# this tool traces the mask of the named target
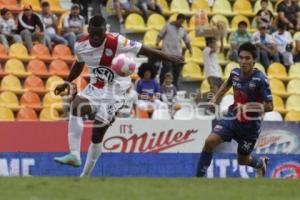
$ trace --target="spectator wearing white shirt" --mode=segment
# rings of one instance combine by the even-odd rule
[[[17,28],[15,20],[12,17],[10,10],[6,9],[8,8],[4,8],[1,10],[1,14],[2,18],[0,20],[0,27],[1,32],[0,37],[0,42],[1,42],[7,51],[9,48],[9,44],[8,40],[12,39],[14,43],[17,43],[22,42],[22,39],[20,35],[16,34]]]
[[[83,16],[80,15],[80,8],[78,4],[73,4],[71,8],[71,13],[64,18],[63,21],[63,28],[62,33],[63,31],[63,37],[67,40],[69,45],[73,52],[74,52],[74,46],[77,40],[82,37],[86,35],[86,33],[84,33],[85,20]]]
[[[253,38],[255,43],[257,47],[258,52],[258,56],[257,60],[267,69],[271,62],[271,60],[274,62],[280,62],[279,56],[277,48],[276,43],[272,35],[268,34],[268,29],[266,25],[262,24],[259,27],[259,31],[253,34]]]
[[[286,25],[283,23],[278,23],[277,30],[277,31],[272,34],[273,37],[276,43],[280,58],[282,64],[283,64],[286,66],[291,66],[293,63],[292,47],[292,37],[290,33],[286,29]]]
[[[41,5],[42,11],[40,16],[43,23],[45,27],[45,31],[46,35],[45,34],[46,43],[49,49],[52,49],[52,45],[51,42],[53,42],[57,44],[63,44],[68,45],[68,41],[61,36],[57,34],[58,19],[57,16],[50,11],[50,6],[49,2],[42,2]]]

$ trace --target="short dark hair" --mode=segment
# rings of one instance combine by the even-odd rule
[[[269,2],[269,0],[261,0],[260,4],[261,3],[263,3],[264,2],[268,4]]]
[[[286,30],[287,29],[287,25],[283,22],[279,21],[277,25],[278,30],[279,29]]]
[[[176,20],[181,20],[179,19],[186,20],[186,16],[182,14],[178,14]]]
[[[255,58],[256,60],[257,54],[257,50],[255,45],[250,42],[245,42],[247,43],[244,43],[240,46],[238,50],[238,53],[239,55],[241,51],[246,51],[250,53],[251,53],[251,54],[254,60]]]
[[[248,24],[244,21],[240,21],[238,24],[238,27],[242,26],[246,26],[247,28]]]
[[[90,20],[89,22],[89,26],[99,27],[102,26],[106,26],[106,22],[105,18],[104,18],[100,15],[95,15],[97,16],[93,16]]]
[[[49,7],[50,5],[48,1],[44,1],[41,3],[41,7]]]
[[[4,9],[1,9],[1,15],[3,16],[8,12],[10,12],[10,10],[6,8],[2,8]]]
[[[207,37],[205,38],[206,44],[207,46],[212,43],[216,41],[217,39],[214,37]]]
[[[154,79],[156,77],[157,71],[157,70],[154,64],[152,63],[144,63],[139,67],[138,72],[138,74],[140,78],[143,78],[146,71],[150,71],[151,73],[151,79]]]

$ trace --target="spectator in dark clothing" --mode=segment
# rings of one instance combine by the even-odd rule
[[[88,21],[88,6],[89,0],[72,0],[73,5],[74,4],[76,4],[80,5],[80,14],[84,17],[85,21],[86,24]],[[101,0],[97,0],[99,1]]]
[[[285,23],[288,28],[291,29],[296,30],[294,31],[300,30],[300,9],[297,3],[291,0],[283,0],[282,2],[278,4],[277,10],[279,18],[279,22]]]
[[[41,43],[45,45],[44,28],[43,24],[37,14],[32,12],[32,6],[29,4],[25,4],[23,10],[25,12],[20,13],[18,17],[18,32],[19,32],[29,51],[32,49],[32,40],[37,40]]]
[[[264,25],[267,26],[269,30],[273,30],[272,24],[273,22],[274,17],[272,13],[268,8],[269,1],[267,0],[261,0],[261,9],[257,12],[256,17],[256,21],[259,28],[260,25]]]

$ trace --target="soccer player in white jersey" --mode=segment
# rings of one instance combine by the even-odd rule
[[[86,162],[81,176],[89,176],[94,168],[96,162],[102,151],[102,141],[105,133],[114,120],[115,113],[122,107],[125,98],[125,94],[131,83],[130,77],[120,77],[110,69],[112,60],[117,54],[125,53],[134,55],[143,55],[148,57],[180,63],[183,63],[183,57],[179,56],[169,55],[158,50],[147,47],[138,42],[127,39],[121,35],[114,35],[106,33],[106,22],[104,18],[100,16],[95,16],[90,19],[88,29],[89,35],[79,40],[75,46],[75,53],[77,58],[65,83],[58,85],[54,91],[57,96],[70,87],[70,83],[78,77],[81,73],[86,62],[88,66],[91,77],[88,85],[81,93],[77,94],[72,103],[70,111],[70,115],[68,129],[68,137],[70,153],[62,157],[53,158],[56,162],[77,167],[81,166],[80,150],[81,142],[81,138],[83,130],[83,122],[81,116],[94,114],[95,116],[92,132],[91,142],[88,150]]]

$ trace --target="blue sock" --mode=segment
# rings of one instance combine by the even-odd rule
[[[257,157],[252,156],[252,160],[250,164],[248,165],[256,169],[262,168],[263,167],[263,163],[261,159],[255,158]]]
[[[209,166],[210,166],[213,154],[212,153],[202,152],[201,155],[200,159],[198,163],[197,174],[198,177],[204,177]]]

